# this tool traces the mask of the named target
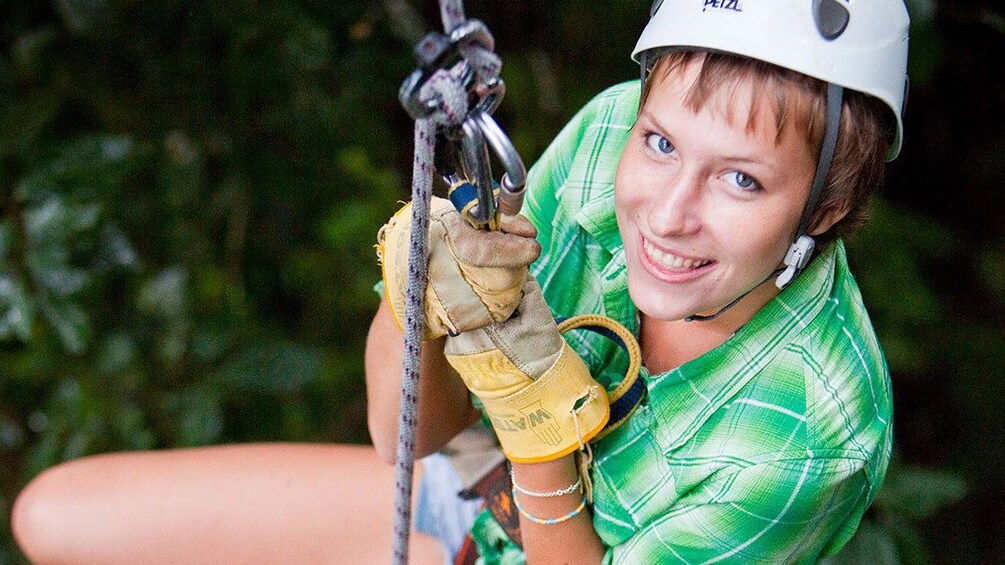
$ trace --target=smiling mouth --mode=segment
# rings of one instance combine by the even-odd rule
[[[657,248],[647,240],[643,238],[643,245],[645,253],[650,257],[655,264],[666,269],[681,270],[692,270],[700,268],[712,263],[714,261],[683,257],[669,253]]]

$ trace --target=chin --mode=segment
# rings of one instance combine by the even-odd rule
[[[682,305],[680,301],[675,299],[673,295],[664,290],[658,289],[646,284],[634,283],[629,279],[628,289],[630,297],[638,310],[650,318],[665,321],[673,321],[680,320],[695,313],[692,308],[701,306],[691,304]]]

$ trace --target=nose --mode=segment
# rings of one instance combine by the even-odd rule
[[[649,227],[659,236],[676,236],[696,233],[701,227],[701,216],[703,183],[699,174],[680,169],[670,178],[656,181],[655,192],[649,212]]]

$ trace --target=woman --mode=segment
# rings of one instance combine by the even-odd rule
[[[424,344],[417,452],[430,455],[482,417],[469,393],[478,396],[508,455],[519,524],[519,547],[487,511],[439,536],[456,554],[458,536],[468,528],[485,561],[662,563],[678,561],[803,562],[836,552],[850,538],[882,482],[891,449],[890,392],[885,362],[848,266],[840,238],[862,223],[869,194],[880,181],[883,160],[899,152],[908,24],[904,2],[726,2],[667,0],[657,3],[633,55],[642,64],[644,85],[622,84],[602,93],[567,126],[531,172],[525,214],[538,233],[513,220],[503,241],[485,242],[443,213],[439,250],[460,267],[432,272],[430,284],[473,289],[477,301],[489,278],[490,327],[452,327],[453,306],[442,306],[444,325]],[[27,489],[15,508],[15,532],[29,557],[40,562],[68,562],[74,551],[87,551],[85,562],[158,561],[364,561],[358,552],[386,562],[390,527],[390,472],[368,448],[260,445],[157,454],[115,455],[72,463],[43,475]],[[628,420],[580,452],[579,441],[602,435],[607,395],[594,393],[556,335],[551,317],[595,312],[614,318],[639,337],[646,393]],[[375,316],[366,347],[370,429],[376,453],[386,462],[394,459],[401,351],[394,310],[385,302]],[[514,396],[529,397],[547,409],[568,401],[565,374],[574,374],[577,399],[589,397],[588,424],[560,415],[579,432],[574,441],[525,432],[499,418]],[[625,375],[628,357],[605,337],[577,331],[566,337],[597,383],[610,393]],[[425,487],[419,499],[439,501],[440,509],[418,508],[417,521],[435,511],[456,517],[471,508]],[[462,483],[436,456],[427,461],[426,486]],[[419,536],[413,559],[443,560],[429,539]],[[384,234],[389,304],[400,303],[386,238]],[[502,244],[507,260],[476,261]],[[350,498],[363,485],[372,505]],[[538,252],[530,271],[536,280],[524,283],[523,270]]]

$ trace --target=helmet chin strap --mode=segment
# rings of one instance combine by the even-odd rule
[[[714,313],[710,315],[693,314],[684,318],[684,322],[703,321],[710,321],[716,319],[727,310],[736,304],[754,290],[778,275],[784,270],[780,268],[774,271],[766,278],[758,284],[737,297]]]
[[[784,267],[775,271],[764,281],[737,297],[713,314],[707,316],[696,314],[685,317],[684,321],[710,321],[715,319],[765,282],[776,276],[775,284],[779,289],[783,289],[794,280],[799,273],[807,266],[812,257],[815,246],[815,240],[807,234],[810,220],[823,189],[834,155],[838,137],[843,100],[843,87],[828,82],[825,131],[819,159],[809,197],[805,205],[795,239],[787,251],[783,260]]]
[[[837,144],[843,100],[843,87],[828,82],[825,133],[810,195],[805,206],[795,240],[790,246],[783,261],[786,267],[776,280],[776,287],[783,289],[809,264],[815,245],[813,238],[807,234],[809,223],[825,184]]]

